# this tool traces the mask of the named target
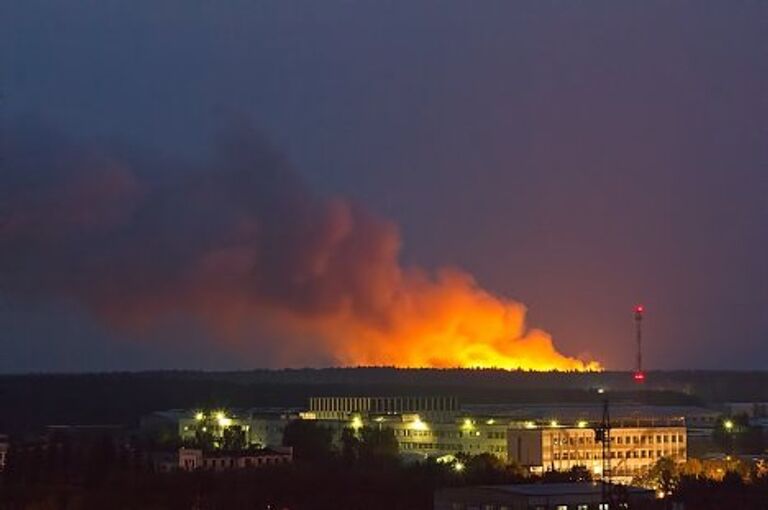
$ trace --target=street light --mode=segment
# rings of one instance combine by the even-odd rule
[[[732,420],[726,420],[723,425],[726,431],[730,432],[733,430],[734,426],[734,424]]]

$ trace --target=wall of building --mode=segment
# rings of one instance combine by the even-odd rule
[[[347,419],[351,414],[368,415],[392,415],[417,413],[425,417],[433,418],[453,415],[459,411],[458,401],[455,397],[445,396],[411,396],[407,397],[310,397],[309,412],[314,414],[318,419]]]
[[[566,471],[576,466],[585,466],[598,476],[602,476],[602,444],[596,441],[594,430],[587,428],[550,427],[533,430],[522,430],[510,429],[509,434],[509,458],[534,471]],[[611,428],[610,465],[612,476],[635,476],[643,473],[662,457],[668,457],[678,462],[687,460],[687,442],[685,427],[658,427],[636,428]]]

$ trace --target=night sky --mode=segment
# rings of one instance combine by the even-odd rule
[[[529,325],[550,332],[560,353],[594,359],[613,369],[631,369],[634,360],[632,309],[639,302],[646,304],[646,359],[648,368],[764,369],[768,364],[768,2],[326,1],[9,1],[0,6],[3,155],[0,173],[0,372],[326,365],[338,362],[312,341],[292,347],[301,354],[287,358],[273,352],[275,343],[304,334],[260,330],[251,342],[226,341],[197,323],[200,315],[218,324],[229,311],[242,323],[241,300],[316,317],[352,289],[354,312],[374,322],[382,319],[377,298],[357,286],[378,278],[362,263],[398,248],[403,267],[460,267],[490,293],[525,303]],[[257,235],[240,221],[245,212],[263,222],[252,228],[276,248],[257,252],[264,263],[258,295],[227,281],[202,298],[190,269],[231,235]],[[305,287],[289,274],[307,261],[283,256],[304,251],[304,242],[353,218],[358,242],[343,254],[352,275]],[[143,323],[144,305],[164,319]],[[226,252],[227,268],[241,253]]]

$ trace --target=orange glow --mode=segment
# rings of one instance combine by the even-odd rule
[[[338,364],[348,366],[382,366],[450,368],[498,368],[505,369],[582,371],[603,369],[598,362],[565,356],[557,351],[549,334],[537,329],[527,329],[525,323],[526,307],[520,303],[495,296],[480,288],[469,274],[453,269],[443,269],[433,279],[421,272],[400,272],[398,268],[391,268],[392,272],[373,285],[382,291],[375,314],[362,313],[351,304],[331,314],[311,317],[293,314],[281,316],[279,329],[288,323],[292,329],[304,335],[319,336],[321,342],[331,353]],[[292,353],[288,351],[286,361],[290,362]]]

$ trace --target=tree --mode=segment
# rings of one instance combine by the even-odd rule
[[[396,459],[399,452],[399,446],[392,429],[388,428],[378,429],[376,428],[364,427],[360,430],[361,444],[361,458],[371,460]]]
[[[345,428],[342,432],[341,440],[342,446],[342,455],[345,460],[353,462],[362,461],[368,462],[389,461],[398,459],[399,446],[395,437],[392,429],[386,428],[379,429],[377,428],[363,427],[356,433],[352,428]]]
[[[332,455],[332,433],[330,429],[320,426],[316,422],[309,420],[300,420],[292,420],[284,429],[283,441],[283,445],[293,447],[294,457],[298,460],[306,460],[310,461],[321,460]]]
[[[667,494],[671,494],[676,488],[680,479],[680,471],[678,466],[674,460],[668,457],[662,457],[651,467],[645,475],[636,478],[634,482],[639,485],[661,491]]]
[[[222,438],[222,448],[226,450],[243,450],[246,446],[245,432],[241,426],[232,426],[224,428]]]
[[[360,440],[352,428],[343,428],[341,438],[342,451],[341,451],[343,459],[349,462],[356,462],[360,456],[360,447],[361,449]]]
[[[489,484],[516,483],[522,481],[525,477],[524,471],[516,464],[505,464],[501,459],[494,455],[489,453],[484,453],[472,456],[466,453],[460,453],[455,456],[457,460],[463,467],[463,476],[468,483],[473,484]]]

